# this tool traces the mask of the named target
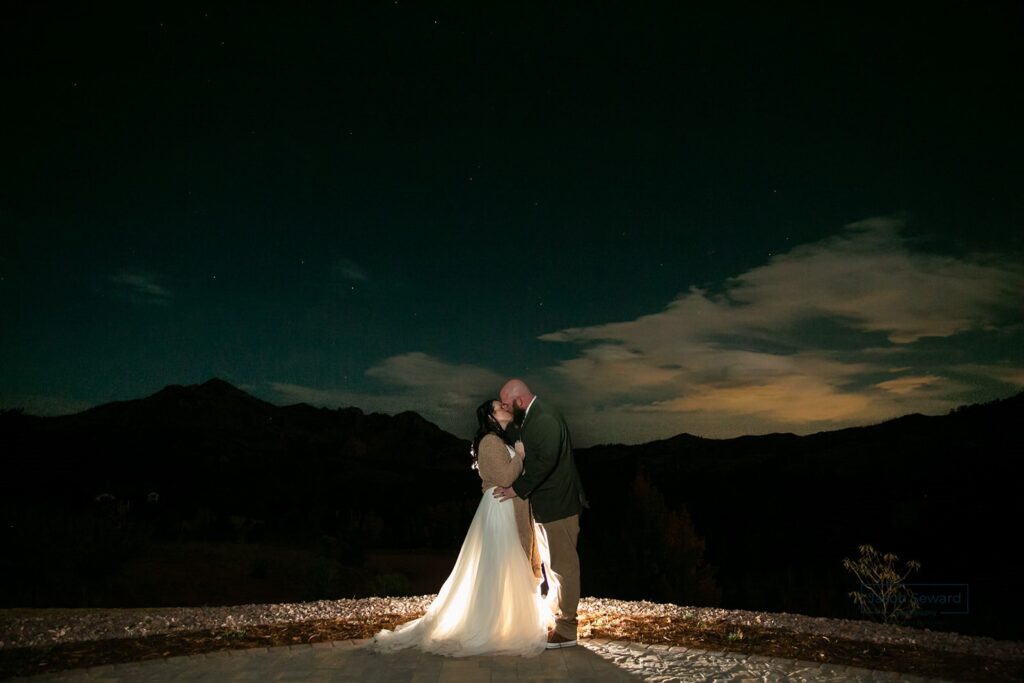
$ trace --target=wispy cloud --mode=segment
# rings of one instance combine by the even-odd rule
[[[125,269],[118,272],[111,276],[110,281],[117,287],[116,291],[120,295],[136,303],[146,304],[165,305],[169,303],[173,296],[170,290],[159,283],[159,279],[155,274],[145,271]]]
[[[879,389],[901,396],[905,396],[918,394],[924,390],[935,387],[939,387],[949,383],[944,378],[934,375],[926,375],[922,376],[905,376],[877,383],[874,386]]]
[[[332,274],[340,280],[351,282],[365,282],[368,278],[365,269],[355,262],[346,258],[341,258],[336,261],[332,267]]]
[[[270,382],[268,385],[275,401],[285,404],[306,403],[313,406],[331,408],[355,407],[372,412],[396,413],[414,408],[400,397],[383,394],[375,394],[344,389],[328,389],[286,382]]]
[[[837,236],[793,249],[710,290],[691,287],[660,310],[633,320],[554,331],[540,339],[567,345],[572,357],[528,376],[531,386],[563,407],[579,443],[645,441],[686,432],[717,438],[780,431],[803,433],[876,422],[911,412],[942,413],[971,399],[979,385],[1024,387],[1024,362],[1016,358],[979,357],[965,338],[1002,338],[1000,349],[1014,347],[1007,339],[1024,339],[1020,294],[1024,289],[1024,268],[1018,263],[983,254],[955,257],[921,251],[902,236],[902,222],[894,219],[874,219],[850,225]],[[505,378],[484,367],[451,363],[425,353],[409,353],[385,359],[365,372],[381,388],[376,392],[327,391],[287,384],[272,385],[278,395],[319,405],[352,405],[391,413],[412,408],[450,431],[469,436],[476,402],[495,394]]]
[[[875,219],[850,225],[840,236],[800,247],[726,282],[720,293],[691,288],[661,311],[634,320],[553,332],[540,339],[579,346],[579,355],[550,369],[574,404],[592,439],[633,440],[641,437],[636,430],[656,428],[661,436],[686,431],[715,436],[782,430],[803,432],[874,421],[911,411],[936,412],[958,405],[967,387],[915,353],[924,340],[951,340],[963,333],[995,330],[1019,317],[1020,292],[1024,291],[1024,272],[1019,265],[981,254],[960,258],[915,251],[901,235],[902,222],[892,219]],[[1016,379],[1020,369],[1000,367],[1001,377]],[[660,426],[637,415],[659,415]]]
[[[37,394],[8,394],[0,396],[0,409],[23,409],[26,414],[44,416],[54,416],[78,413],[92,407],[93,403],[65,396]]]
[[[449,363],[424,353],[414,352],[388,358],[367,370],[366,375],[381,384],[380,391],[355,391],[344,389],[323,389],[281,382],[270,383],[271,388],[279,400],[287,402],[305,402],[312,405],[329,407],[356,406],[365,410],[392,413],[413,410],[445,429],[468,438],[475,427],[474,410],[483,399],[496,396],[503,380],[497,373],[475,365]]]
[[[971,363],[952,366],[950,370],[970,376],[988,378],[1005,385],[1016,388],[1024,388],[1024,367],[1007,364],[992,364]]]
[[[394,386],[413,391],[427,393],[436,397],[440,400],[453,400],[462,403],[481,394],[493,395],[498,388],[495,383],[500,382],[502,378],[494,372],[475,365],[449,363],[424,353],[414,352],[388,358],[366,371],[368,375]]]

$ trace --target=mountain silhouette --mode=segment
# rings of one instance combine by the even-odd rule
[[[74,415],[44,418],[7,413],[0,420],[0,439],[9,476],[0,481],[0,491],[11,500],[40,501],[70,509],[90,504],[98,495],[106,494],[122,500],[143,501],[152,493],[158,494],[162,507],[180,518],[200,509],[218,517],[237,516],[266,520],[269,531],[285,536],[317,536],[320,530],[312,518],[380,509],[383,517],[393,519],[408,508],[394,502],[405,495],[422,505],[441,504],[479,490],[479,480],[470,467],[469,444],[410,411],[396,415],[368,414],[353,406],[334,410],[301,404],[279,407],[253,397],[223,380],[216,379],[194,386],[171,385],[148,397],[98,406]]]
[[[378,459],[390,465],[409,462],[419,468],[447,470],[468,469],[468,443],[444,431],[410,410],[396,415],[368,414],[355,407],[334,409],[318,408],[302,403],[280,407],[257,398],[223,380],[215,378],[194,386],[170,385],[145,398],[107,403],[72,415],[42,418],[12,414],[4,416],[2,436],[15,442],[28,436],[40,440],[30,445],[37,455],[66,460],[67,455],[44,448],[50,437],[65,439],[72,437],[100,445],[96,440],[105,440],[103,460],[120,451],[124,442],[142,439],[148,450],[159,453],[167,450],[160,440],[187,441],[192,449],[206,450],[219,447],[216,458],[239,454],[242,445],[264,452],[312,451],[335,458]]]
[[[659,597],[620,568],[663,562],[658,548],[637,548],[639,513],[649,520],[683,513],[699,539],[690,541],[716,574],[724,607],[854,616],[847,593],[856,587],[840,565],[864,543],[923,563],[918,582],[969,584],[972,603],[968,616],[939,616],[926,626],[1018,638],[1022,590],[1004,552],[1024,511],[1017,489],[1024,393],[1009,398],[960,408],[942,416],[909,415],[879,424],[800,436],[786,433],[713,440],[686,434],[639,445],[601,445],[577,450],[577,461],[592,507],[583,514],[580,548],[585,593],[615,597]],[[109,538],[136,524],[153,543],[196,539],[211,543],[263,541],[311,548],[331,538],[333,558],[356,563],[364,547],[457,549],[480,496],[480,481],[469,465],[469,445],[413,412],[370,415],[355,407],[333,409],[266,403],[221,379],[190,386],[171,385],[143,399],[110,403],[68,416],[43,418],[9,412],[0,414],[0,446],[6,475],[0,479],[3,545],[57,564],[67,548],[102,527]],[[4,569],[2,599],[10,605],[31,589],[44,601],[48,589],[32,576],[43,565],[27,560]],[[97,515],[99,499],[119,501],[119,516]],[[671,524],[655,544],[677,544]],[[661,583],[686,582],[686,576],[667,577]]]
[[[213,429],[224,432],[258,431],[263,424],[271,419],[280,408],[256,398],[220,379],[212,379],[204,383],[192,386],[170,385],[143,399],[114,402],[94,407],[74,415],[55,418],[75,428],[117,427],[122,429],[145,430],[171,425],[184,429]]]
[[[577,461],[593,505],[589,525],[607,530],[616,526],[616,501],[624,498],[623,484],[643,475],[656,485],[670,507],[688,510],[699,533],[706,538],[706,558],[716,567],[725,606],[834,615],[846,607],[846,592],[858,587],[838,564],[843,557],[856,558],[858,546],[865,543],[923,564],[922,571],[907,581],[968,585],[972,601],[969,615],[939,616],[924,625],[993,634],[1022,634],[1015,616],[1024,604],[1015,568],[1004,557],[1024,510],[1017,486],[1024,414],[1024,393],[1003,400],[963,407],[941,416],[908,415],[879,424],[808,435],[776,434],[717,440],[684,435],[640,445],[610,445],[581,449]],[[595,556],[605,556],[615,550],[600,538],[587,540]],[[596,580],[611,586],[616,577],[598,564]]]

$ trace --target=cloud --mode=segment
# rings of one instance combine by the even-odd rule
[[[885,333],[891,343],[906,344],[924,337],[946,337],[966,330],[979,329],[993,322],[998,310],[1012,305],[1024,285],[1024,270],[984,255],[968,259],[911,252],[899,234],[902,222],[890,219],[874,219],[849,225],[843,235],[798,248],[727,282],[724,292],[715,295],[694,287],[671,303],[666,311],[628,322],[565,330],[540,337],[549,341],[638,340],[657,346],[681,333],[688,338],[730,333],[770,337],[776,329],[819,317],[830,318],[856,331]]]
[[[118,286],[118,293],[133,302],[143,304],[165,305],[169,303],[173,294],[166,288],[159,284],[157,276],[149,272],[127,269],[118,272],[110,277],[110,281]]]
[[[4,409],[23,409],[26,414],[42,416],[55,416],[79,413],[96,404],[65,396],[34,394],[10,394],[0,397],[0,406]]]
[[[988,387],[996,397],[1007,386],[1024,387],[1024,365],[1019,358],[981,358],[979,339],[999,339],[992,348],[1014,349],[1024,335],[1020,305],[1024,271],[1020,264],[983,253],[957,257],[920,251],[903,236],[901,220],[874,219],[852,224],[836,236],[796,248],[713,288],[690,287],[659,311],[631,320],[559,330],[540,336],[541,340],[565,345],[569,357],[526,378],[534,389],[564,408],[577,444],[648,441],[687,432],[713,438],[782,431],[805,433],[873,423],[912,412],[936,414],[978,399],[978,387]],[[468,437],[474,431],[473,410],[481,399],[495,394],[505,378],[485,367],[451,362],[415,351],[385,359],[365,372],[378,391],[333,391],[280,383],[272,385],[277,395],[318,405],[351,405],[390,413],[413,409],[451,432]]]
[[[366,375],[381,385],[380,391],[353,391],[342,389],[321,389],[279,382],[271,383],[271,387],[280,399],[293,402],[304,402],[319,406],[334,407],[355,405],[365,410],[392,413],[413,410],[445,429],[468,438],[475,429],[475,410],[479,403],[489,397],[496,397],[504,378],[492,371],[475,365],[450,363],[421,352],[413,352],[387,358],[366,371]]]
[[[1019,316],[1020,291],[1024,291],[1024,271],[1019,265],[984,254],[960,258],[916,251],[901,234],[901,220],[874,219],[849,225],[839,236],[796,248],[726,282],[719,292],[692,287],[660,311],[633,320],[557,331],[539,338],[577,346],[577,355],[550,368],[566,398],[573,397],[577,420],[586,425],[591,440],[636,440],[686,431],[709,436],[732,436],[759,431],[812,431],[881,420],[908,412],[941,412],[959,404],[968,386],[949,377],[956,373],[919,353],[922,344],[952,344],[959,334],[993,332]],[[999,366],[998,373],[1006,381],[1017,381],[1021,368]]]
[[[360,392],[343,389],[327,389],[285,382],[269,382],[269,386],[277,402],[286,404],[305,403],[319,407],[336,408],[353,406],[372,412],[398,413],[414,408],[401,398],[403,397]]]
[[[957,365],[950,368],[956,372],[971,376],[990,379],[1017,388],[1024,388],[1024,367],[1006,365],[973,363]]]
[[[926,375],[924,376],[906,376],[881,382],[874,386],[878,388],[900,396],[912,395],[923,390],[944,382],[944,378],[933,375]]]
[[[349,259],[345,258],[340,258],[334,264],[332,270],[333,274],[338,278],[345,281],[351,281],[362,282],[367,280],[367,276],[366,272],[360,265]]]
[[[500,387],[503,378],[492,371],[475,365],[449,363],[421,352],[415,352],[402,355],[390,357],[368,370],[366,374],[389,384],[420,392],[463,397],[469,394],[476,396],[483,392],[488,395],[494,394]]]
[[[886,333],[891,343],[908,344],[924,337],[947,337],[960,332],[981,328],[994,321],[994,314],[1002,307],[1010,305],[1024,283],[1022,271],[983,257],[962,259],[910,251],[899,233],[903,222],[891,219],[875,219],[849,225],[844,235],[819,243],[800,247],[734,280],[729,295],[738,306],[733,310],[755,321],[759,315],[766,324],[790,323],[811,315],[828,315],[845,320],[854,329]]]

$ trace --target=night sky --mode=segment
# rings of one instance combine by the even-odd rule
[[[444,3],[388,3],[135,5],[100,11],[90,3],[6,2],[0,30],[4,69],[0,201],[0,406],[54,415],[220,377],[268,401],[418,413],[461,436],[471,436],[474,407],[513,375],[564,409],[578,443],[647,441],[683,432],[718,437],[781,431],[808,433],[1008,396],[1024,389],[1024,106],[1021,3],[934,3],[869,10],[861,3],[748,3],[685,11],[682,4],[602,3]]]

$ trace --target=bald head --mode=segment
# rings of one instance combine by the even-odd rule
[[[527,385],[522,380],[516,379],[510,379],[502,388],[499,395],[502,402],[512,407],[518,407],[525,410],[533,399],[534,396]]]

